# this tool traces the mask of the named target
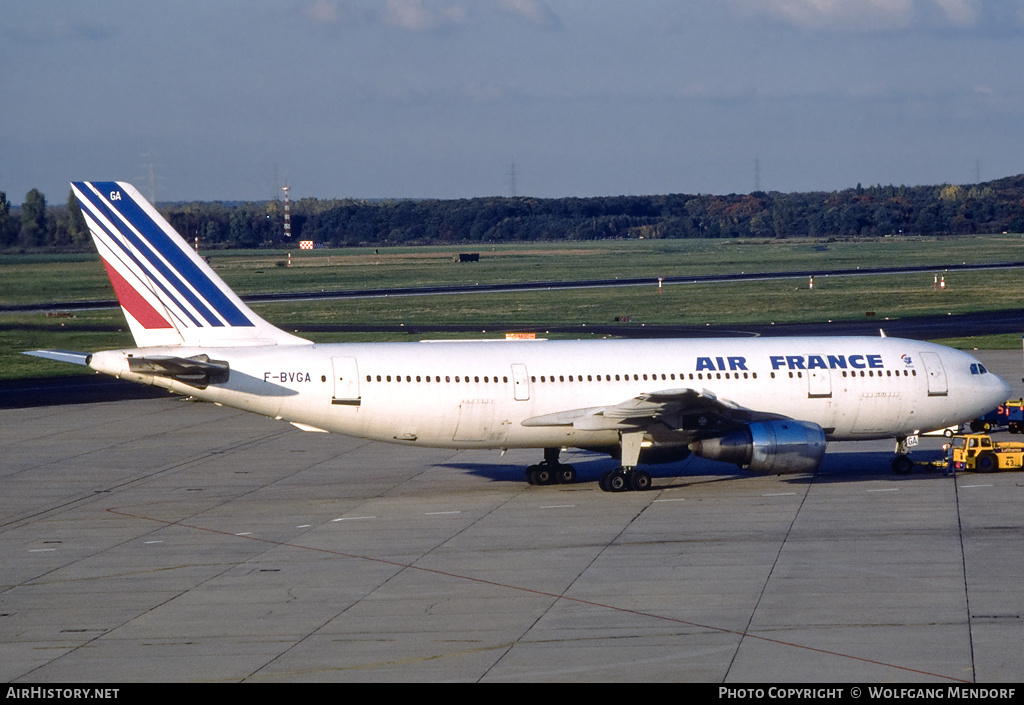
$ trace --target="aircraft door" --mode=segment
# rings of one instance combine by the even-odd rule
[[[808,398],[832,398],[832,393],[830,371],[829,369],[814,368],[808,370]]]
[[[354,357],[332,357],[333,383],[333,391],[332,404],[360,406],[360,392],[357,361]]]
[[[514,398],[518,401],[525,401],[530,399],[530,383],[526,365],[517,363],[512,365],[512,374],[514,386]]]
[[[920,354],[926,369],[928,392],[928,396],[946,396],[948,393],[947,379],[941,359],[938,354],[931,352],[922,352]]]
[[[495,405],[492,400],[465,400],[460,404],[458,424],[453,437],[453,441],[480,442],[495,440],[500,429],[495,423]]]

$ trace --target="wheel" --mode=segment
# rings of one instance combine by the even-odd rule
[[[975,464],[975,468],[978,472],[985,473],[989,473],[997,471],[999,469],[998,460],[994,453],[987,451],[978,455]]]
[[[559,465],[555,472],[556,481],[563,484],[570,484],[576,482],[576,472],[572,465]]]
[[[626,473],[621,469],[611,472],[606,476],[605,483],[608,492],[621,492],[627,490],[629,485]]]
[[[906,455],[901,455],[896,456],[892,461],[892,469],[895,474],[909,474],[913,468],[913,461]]]
[[[544,465],[533,465],[527,471],[527,480],[530,485],[547,485],[551,484],[555,481],[553,472],[550,468]]]
[[[630,480],[630,488],[635,491],[644,491],[651,488],[651,476],[647,472],[640,470],[635,470],[631,473]]]

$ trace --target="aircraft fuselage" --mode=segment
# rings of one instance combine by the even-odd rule
[[[211,348],[145,348],[145,354],[185,357],[201,353],[230,364],[228,381],[199,389],[174,380],[129,372],[125,360],[132,350],[99,352],[90,364],[95,369],[320,430],[404,444],[456,448],[607,447],[619,444],[615,430],[581,430],[570,424],[533,426],[522,422],[567,410],[606,407],[645,393],[689,389],[713,393],[721,402],[819,424],[829,440],[901,437],[950,425],[985,413],[998,404],[1006,385],[993,374],[979,374],[978,361],[967,353],[931,344],[895,338],[820,337],[668,340],[508,341],[312,345]]]

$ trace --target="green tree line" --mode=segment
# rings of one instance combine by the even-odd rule
[[[976,185],[904,186],[860,186],[842,191],[793,193],[763,192],[724,195],[686,194],[576,198],[491,197],[445,200],[423,199],[376,200],[304,198],[292,204],[292,243],[283,237],[283,203],[272,201],[229,204],[217,202],[162,203],[158,206],[175,228],[191,242],[196,237],[205,249],[293,247],[296,240],[311,240],[335,247],[369,245],[586,240],[617,238],[876,237],[898,234],[926,235],[1024,232],[1024,174]],[[33,189],[19,208],[12,207],[4,192],[0,192],[0,250],[11,252],[88,250],[86,225],[72,193],[65,204],[47,207],[44,195]]]

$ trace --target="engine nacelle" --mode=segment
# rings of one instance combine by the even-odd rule
[[[756,472],[783,474],[813,472],[820,464],[824,456],[827,444],[823,429],[815,423],[793,420],[780,420],[753,423],[723,436],[693,442],[688,447],[697,455],[707,459],[733,463]]]

